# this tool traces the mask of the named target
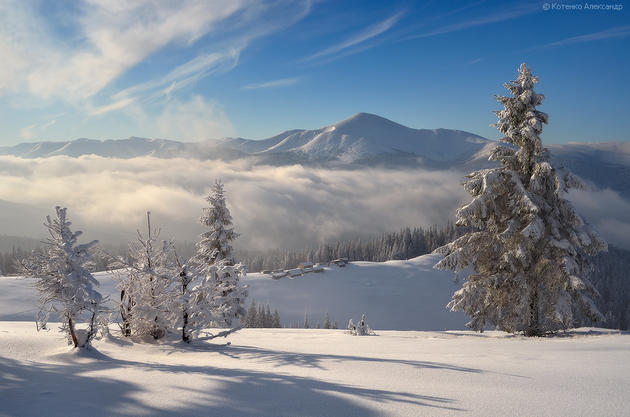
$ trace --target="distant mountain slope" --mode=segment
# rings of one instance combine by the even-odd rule
[[[132,137],[127,139],[113,140],[96,140],[83,138],[65,142],[53,142],[25,143],[10,147],[0,147],[0,155],[12,155],[25,158],[38,158],[62,155],[74,157],[91,154],[107,157],[129,158],[149,155],[162,156],[177,155],[186,149],[187,144],[175,141],[160,139],[151,139]]]
[[[630,200],[630,142],[603,142],[601,143],[574,143],[554,145],[549,146],[553,162],[557,165],[561,165],[583,178],[590,181],[599,188],[609,188],[618,192]]]
[[[465,160],[477,152],[490,141],[480,136],[464,131],[444,129],[413,129],[376,115],[365,113],[359,113],[349,118],[315,130],[291,130],[265,140],[257,141],[242,139],[224,139],[213,142],[218,146],[230,148],[261,157],[263,161],[278,160],[277,155],[288,154],[288,160],[302,160],[306,162],[330,162],[355,163],[369,160],[373,161],[378,157],[399,156],[403,155],[428,161],[446,163]]]

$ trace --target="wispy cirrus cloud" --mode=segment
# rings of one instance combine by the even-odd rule
[[[242,87],[242,89],[247,90],[263,89],[284,87],[294,85],[301,81],[301,77],[294,77],[292,78],[286,78],[280,79],[259,83],[249,84]]]
[[[24,139],[29,140],[33,139],[42,134],[50,127],[57,123],[57,119],[53,119],[49,121],[42,124],[32,124],[20,129],[19,133],[20,137]]]
[[[523,4],[523,5],[511,7],[509,10],[504,10],[486,15],[481,17],[467,18],[461,21],[444,25],[421,33],[412,34],[405,37],[401,40],[407,40],[431,37],[469,29],[518,18],[528,14],[534,13],[540,10],[539,6],[535,4]]]
[[[543,49],[554,48],[569,45],[592,42],[597,41],[611,39],[618,39],[630,36],[630,25],[624,25],[611,28],[597,32],[581,35],[571,37],[532,48],[530,49]]]
[[[256,39],[295,23],[310,12],[311,0],[262,2],[251,0],[141,0],[130,2],[97,0],[51,3],[44,12],[38,5],[18,0],[7,0],[0,3],[0,56],[6,58],[0,68],[0,96],[13,95],[12,101],[43,103],[64,102],[88,116],[100,116],[135,105],[139,106],[156,97],[169,99],[180,90],[212,74],[232,69],[237,65],[240,53]],[[155,59],[161,50],[177,47],[182,59],[152,64],[150,70],[142,70],[148,58]],[[138,80],[126,74],[139,67],[148,78],[130,86],[129,80]]]
[[[134,98],[130,97],[127,97],[108,104],[97,107],[90,111],[89,115],[94,116],[102,115],[117,110],[119,110],[128,106],[134,102]]]
[[[345,56],[350,48],[357,47],[374,38],[386,32],[396,25],[397,22],[404,16],[404,12],[399,12],[382,21],[367,28],[361,32],[356,34],[345,40],[313,54],[303,59],[302,62],[310,62],[322,58],[329,58],[335,56],[333,55],[344,53]],[[362,50],[365,50],[365,44]]]
[[[163,76],[129,87],[113,95],[112,99],[134,96],[148,92],[153,93],[157,91],[159,95],[171,94],[175,91],[191,84],[212,73],[223,71],[227,71],[233,68],[237,65],[240,52],[243,47],[232,47],[225,51],[201,54],[186,62],[178,66]]]
[[[45,98],[58,98],[74,102],[92,97],[116,79],[153,53],[170,44],[190,45],[203,36],[216,29],[226,20],[245,10],[252,5],[243,0],[219,1],[186,0],[176,3],[144,0],[133,2],[112,2],[96,0],[85,0],[80,3],[80,12],[66,14],[64,24],[73,30],[75,40],[57,35],[52,23],[33,7],[24,2],[7,0],[0,8],[0,32],[5,40],[9,40],[5,46],[24,63],[20,71],[13,71],[12,78],[34,96]]]

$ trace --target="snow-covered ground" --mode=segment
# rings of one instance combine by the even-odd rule
[[[445,307],[454,291],[458,289],[453,273],[434,270],[433,266],[439,259],[439,255],[425,255],[408,261],[368,262],[353,262],[342,268],[335,266],[326,267],[324,273],[309,273],[290,279],[286,277],[275,280],[266,275],[255,273],[249,274],[244,281],[249,286],[249,297],[259,303],[268,304],[278,309],[283,325],[302,323],[306,312],[312,328],[318,323],[323,323],[325,312],[329,313],[330,321],[336,321],[344,328],[351,317],[356,322],[365,313],[371,326],[378,329],[413,330],[442,330],[465,329],[466,315],[451,312]]]
[[[439,330],[462,328],[467,318],[444,309],[456,285],[451,274],[431,269],[437,258],[429,255],[409,260],[380,263],[356,262],[343,268],[328,266],[325,272],[275,280],[261,274],[250,274],[246,280],[250,296],[279,310],[284,323],[303,320],[305,310],[313,326],[326,312],[343,327],[350,316],[357,321],[364,312],[378,336],[353,337],[340,330],[294,329],[245,329],[226,338],[186,345],[173,339],[157,343],[135,343],[117,336],[117,325],[111,325],[114,336],[95,341],[94,352],[71,351],[54,322],[50,331],[37,333],[33,321],[38,302],[31,280],[0,276],[0,416],[29,416],[50,415],[79,416],[145,415],[158,416],[389,416],[473,415],[478,416],[628,416],[630,376],[630,334],[598,329],[580,329],[551,338],[529,339],[498,332],[479,334],[466,331],[399,331],[403,329]],[[117,293],[111,273],[97,273],[101,292],[116,301]]]
[[[628,416],[630,376],[630,334],[593,329],[580,329],[564,336],[540,339],[507,336],[502,333],[378,331],[378,336],[358,337],[346,335],[340,330],[270,329],[247,329],[229,336],[230,345],[223,339],[186,345],[173,341],[156,344],[141,344],[115,338],[95,341],[96,351],[80,353],[67,348],[59,332],[37,333],[34,324],[27,322],[0,322],[0,416],[38,416],[49,415],[82,416],[146,415],[159,416],[475,416]]]
[[[338,321],[339,327],[345,327],[351,317],[356,323],[365,312],[371,326],[377,329],[404,330],[444,330],[465,329],[466,316],[461,313],[452,313],[445,307],[454,291],[458,288],[452,273],[434,270],[433,266],[439,258],[434,255],[426,255],[407,261],[390,261],[382,263],[366,262],[351,263],[342,269],[336,266],[326,267],[324,273],[310,273],[290,279],[285,277],[276,281],[267,275],[251,273],[242,281],[249,286],[249,299],[278,309],[283,325],[302,323],[306,312],[311,326],[315,327],[318,321],[323,324],[325,312],[329,313],[330,321]],[[37,298],[31,280],[11,277],[0,277],[0,320],[33,320],[37,309]],[[113,301],[120,299],[111,273],[98,273],[94,275],[100,283],[99,291]]]

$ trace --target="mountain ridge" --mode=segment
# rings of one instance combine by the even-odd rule
[[[182,142],[173,140],[132,137],[125,139],[111,139],[101,140],[82,138],[69,141],[39,142],[22,143],[17,145],[0,147],[0,155],[10,155],[26,158],[36,158],[62,155],[74,157],[91,154],[106,157],[130,158],[142,156],[171,157],[226,158],[258,157],[262,162],[279,161],[278,154],[286,154],[288,161],[357,163],[381,155],[411,154],[424,159],[446,162],[458,159],[471,153],[490,141],[478,135],[460,130],[444,129],[416,129],[407,127],[377,115],[366,113],[358,113],[341,121],[314,130],[292,129],[265,139],[257,140],[238,138],[209,139],[201,142]]]

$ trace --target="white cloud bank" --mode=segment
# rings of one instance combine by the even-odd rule
[[[20,211],[32,213],[52,212],[54,205],[67,206],[75,224],[86,232],[86,238],[96,238],[130,236],[142,225],[144,213],[149,209],[157,222],[162,225],[164,237],[172,235],[181,240],[193,241],[201,230],[197,220],[204,205],[203,197],[216,177],[225,181],[229,204],[237,230],[242,234],[239,245],[254,249],[303,246],[343,236],[377,233],[394,230],[403,226],[441,224],[454,217],[454,209],[465,197],[458,173],[415,170],[396,171],[383,169],[343,170],[312,169],[299,166],[275,167],[182,159],[162,159],[147,157],[123,160],[91,156],[78,158],[60,157],[28,160],[0,155],[0,200],[38,209]],[[26,234],[19,231],[39,230],[43,218],[11,216],[0,212],[0,230],[5,234]]]
[[[10,156],[0,156],[0,234],[43,236],[42,220],[45,213],[52,213],[55,205],[67,206],[76,227],[83,229],[87,239],[100,239],[106,241],[133,239],[136,228],[142,227],[145,211],[151,211],[155,223],[163,227],[163,238],[172,236],[179,240],[194,241],[202,230],[197,220],[205,203],[203,198],[216,177],[225,181],[229,204],[237,231],[241,233],[239,246],[254,249],[301,247],[346,236],[360,236],[396,230],[404,226],[443,224],[454,219],[455,209],[469,198],[460,183],[464,174],[452,171],[396,170],[376,168],[347,170],[303,167],[298,165],[285,167],[251,166],[244,162],[231,163],[185,159],[161,159],[150,157],[130,159],[115,159],[92,156],[73,158],[63,156],[40,159],[23,159]],[[630,248],[630,204],[612,190],[593,192],[575,192],[571,197],[579,209],[611,243]]]

